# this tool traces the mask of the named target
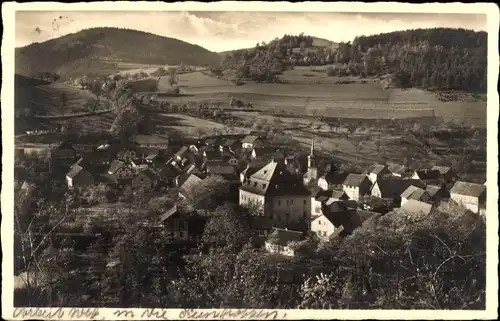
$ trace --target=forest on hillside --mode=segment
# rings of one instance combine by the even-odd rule
[[[283,38],[274,40],[267,44],[259,44],[252,50],[235,51],[225,56],[217,73],[229,69],[234,70],[238,78],[269,82],[279,81],[279,75],[287,68],[300,65],[325,66],[327,74],[334,76],[359,76],[360,77],[394,75],[400,87],[413,87],[438,90],[460,90],[476,92],[485,92],[487,83],[487,33],[461,29],[437,28],[409,30],[368,36],[356,37],[352,42],[340,43],[338,49],[324,47],[312,49],[312,37],[302,35],[296,36],[285,35]]]

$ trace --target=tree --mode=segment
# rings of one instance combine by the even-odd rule
[[[226,199],[229,192],[229,185],[222,177],[214,175],[215,176],[210,176],[205,179],[198,185],[192,187],[185,191],[185,195],[191,203],[195,209],[201,209],[205,211],[209,211],[214,209]]]
[[[97,184],[81,188],[79,191],[79,195],[84,202],[91,205],[106,203],[111,192],[111,189],[107,185],[103,184]]]
[[[177,69],[172,67],[170,68],[168,68],[168,74],[169,74],[168,78],[168,82],[170,86],[173,86],[178,83]]]
[[[88,99],[87,99],[84,105],[91,113],[95,113],[98,108],[99,110],[100,104],[100,103],[98,99],[94,98],[90,98]]]
[[[15,247],[15,255],[16,261],[20,261],[15,272],[23,272],[22,282],[26,291],[26,295],[24,304],[31,306],[42,300],[53,281],[53,277],[52,270],[54,262],[57,262],[57,255],[51,256],[47,256],[43,254],[44,250],[51,239],[57,232],[60,226],[74,213],[73,206],[75,199],[73,193],[66,193],[63,201],[57,204],[52,204],[43,199],[32,200],[33,190],[20,189],[15,192],[16,201],[14,211],[14,228],[15,242],[19,245]]]
[[[233,252],[237,252],[246,244],[252,241],[252,232],[250,224],[250,216],[248,212],[243,209],[236,206],[222,205],[209,214],[210,218],[205,227],[202,239],[204,243],[218,247],[223,247]]]
[[[110,129],[113,136],[126,140],[133,136],[137,134],[139,129],[139,125],[142,120],[142,116],[133,105],[130,105],[119,111]]]
[[[63,115],[64,113],[65,115],[65,111],[68,103],[68,98],[66,92],[62,92],[60,96],[60,109]]]

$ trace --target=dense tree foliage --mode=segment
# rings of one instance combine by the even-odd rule
[[[397,85],[404,87],[418,87],[434,89],[457,89],[469,91],[486,91],[487,33],[460,29],[435,28],[411,30],[368,36],[356,37],[352,43],[340,43],[338,48],[318,47],[312,48],[312,38],[305,36],[285,36],[266,45],[257,45],[254,49],[236,51],[226,55],[221,65],[222,69],[235,69],[239,77],[262,81],[276,81],[279,74],[287,67],[298,65],[332,65],[326,68],[327,74],[341,76],[380,76],[392,74]]]

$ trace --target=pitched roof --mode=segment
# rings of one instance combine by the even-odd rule
[[[210,164],[208,165],[207,166],[207,173],[217,175],[233,175],[231,174],[237,175],[237,171],[235,167],[231,165],[214,164]]]
[[[176,155],[180,157],[184,156],[185,153],[189,151],[189,147],[187,146],[182,146],[180,150],[175,153]]]
[[[346,195],[344,191],[338,190],[332,190],[331,193],[330,197],[334,199],[339,199],[344,196]]]
[[[427,185],[425,189],[426,193],[432,198],[433,197],[439,192],[442,190],[442,187],[433,185]]]
[[[248,143],[252,144],[253,143],[260,138],[257,136],[249,135],[247,136],[240,142],[244,143]]]
[[[422,169],[424,170],[419,170],[415,171],[415,174],[417,174],[420,180],[428,180],[439,179],[441,176],[441,174],[439,170],[432,170]]]
[[[273,228],[273,232],[269,235],[265,243],[269,243],[281,246],[287,246],[290,242],[297,241],[301,241],[303,237],[303,233],[298,231],[289,230],[278,228]]]
[[[451,189],[449,194],[456,194],[470,196],[477,197],[481,196],[482,193],[486,191],[486,186],[481,184],[472,183],[460,181],[457,181]]]
[[[418,187],[411,185],[400,195],[403,198],[410,199],[414,199],[419,200],[424,194],[425,192],[426,191]]]
[[[177,207],[178,206],[174,205],[160,216],[159,219],[160,222],[163,222],[173,215],[179,211],[177,211]]]
[[[202,179],[197,176],[193,174],[190,174],[180,187],[180,188],[184,190],[189,189],[196,186],[202,182]]]
[[[373,166],[372,167],[369,172],[369,173],[378,174],[381,172],[385,169],[386,169],[386,166],[377,164]]]
[[[272,161],[249,177],[250,178],[243,183],[240,189],[248,192],[260,195],[310,195],[310,192],[304,187],[303,183],[300,179],[289,172],[282,163]]]
[[[411,199],[404,203],[401,207],[399,211],[401,212],[402,211],[408,213],[417,213],[428,214],[430,213],[432,209],[432,205],[427,203],[422,202],[417,200]]]
[[[434,170],[438,170],[442,176],[443,175],[444,175],[451,171],[452,169],[451,167],[443,166],[434,166],[430,169]]]
[[[124,164],[124,162],[115,159],[115,160],[112,161],[109,167],[108,172],[109,173],[113,174],[121,168]]]
[[[412,185],[419,188],[423,188],[424,187],[423,183],[419,180],[415,179],[404,179],[392,178],[390,179],[385,179],[377,180],[376,184],[380,190],[382,198],[395,198],[400,197],[407,188]]]
[[[329,185],[339,185],[343,184],[349,174],[350,173],[344,172],[335,171],[331,171],[320,177],[325,179]]]
[[[365,174],[359,174],[349,173],[343,183],[345,185],[350,186],[354,186],[358,187],[364,182],[362,181],[368,180],[368,179]]]
[[[326,201],[330,198],[331,194],[331,192],[320,189],[316,192],[314,197],[316,201],[322,202]]]
[[[134,179],[140,176],[144,176],[148,177],[152,181],[160,179],[159,178],[159,176],[151,170],[147,169],[142,171],[135,176]]]
[[[389,171],[390,171],[394,174],[398,174],[400,175],[404,173],[404,172],[408,170],[409,169],[405,166],[400,164],[389,164],[388,167]]]
[[[226,147],[230,147],[237,143],[239,143],[239,141],[235,139],[226,139],[223,143],[222,145]]]
[[[207,139],[206,138],[205,143],[207,145],[216,145],[218,143],[219,139],[219,138],[212,137]]]
[[[79,174],[84,168],[76,164],[75,164],[71,166],[70,171],[65,175],[68,177],[73,178]]]
[[[256,155],[259,156],[271,155],[279,151],[279,148],[278,148],[271,146],[267,146],[263,147],[256,147],[253,149]],[[282,157],[284,158],[284,153]]]

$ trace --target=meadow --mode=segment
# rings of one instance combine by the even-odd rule
[[[62,115],[85,112],[89,111],[84,102],[96,97],[92,93],[73,87],[62,84],[54,83],[53,84],[36,86],[25,86],[17,87],[15,91],[15,108],[18,110],[29,110],[32,116],[40,115],[38,116]],[[63,94],[66,98],[66,103],[63,102]]]
[[[453,121],[462,122],[479,127],[486,127],[486,102],[478,99],[473,99],[445,102],[438,100],[434,94],[417,89],[384,89],[382,85],[373,79],[351,79],[354,83],[344,84],[336,84],[340,80],[349,80],[348,77],[327,77],[321,67],[298,67],[285,71],[282,78],[289,83],[266,83],[246,82],[242,85],[235,86],[224,80],[209,76],[201,72],[195,72],[179,75],[180,97],[159,98],[180,104],[201,102],[218,104],[225,106],[233,98],[240,100],[245,104],[251,104],[254,109],[271,113],[348,118],[377,119],[428,117],[439,117],[446,121]],[[159,80],[159,91],[165,90],[170,87],[166,76]],[[314,81],[302,82],[297,78],[305,73],[314,75]]]

